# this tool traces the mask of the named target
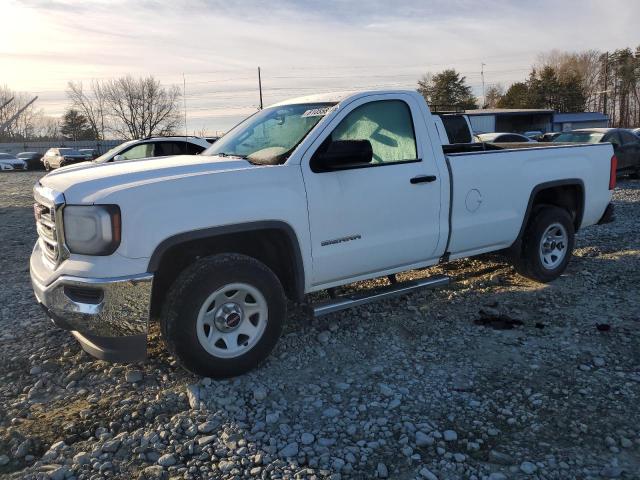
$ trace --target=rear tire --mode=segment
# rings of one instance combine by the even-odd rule
[[[167,348],[185,369],[196,374],[216,378],[224,378],[242,374],[254,368],[267,357],[279,339],[286,316],[286,300],[283,288],[277,276],[266,266],[253,258],[238,254],[220,254],[202,258],[190,266],[180,274],[169,291],[162,309],[160,319],[162,334]]]
[[[572,255],[575,239],[573,221],[569,213],[562,208],[551,206],[545,206],[536,211],[525,231],[522,248],[519,258],[515,258],[514,265],[517,272],[523,276],[541,283],[545,283],[555,280],[564,272]]]

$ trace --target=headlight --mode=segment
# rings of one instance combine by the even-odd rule
[[[119,207],[115,205],[103,205],[85,206],[71,205],[65,207],[63,211],[64,223],[64,234],[66,245],[71,253],[90,255],[110,255],[117,249],[120,243],[121,224],[120,211]]]

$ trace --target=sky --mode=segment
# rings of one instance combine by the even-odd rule
[[[244,1],[220,0],[0,0],[0,85],[39,96],[37,105],[49,115],[60,116],[68,105],[65,93],[67,82],[117,78],[129,74],[136,76],[152,75],[166,84],[185,88],[188,133],[224,131],[258,108],[257,66],[261,66],[264,105],[303,95],[338,90],[397,88],[414,89],[421,74],[455,68],[463,74],[477,95],[482,95],[481,66],[484,62],[485,86],[498,83],[507,86],[526,77],[539,54],[554,49],[577,51],[588,49],[609,50],[640,45],[640,0],[527,0],[358,0],[248,0]]]

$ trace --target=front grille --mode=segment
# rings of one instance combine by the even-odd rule
[[[36,223],[36,227],[39,238],[40,247],[45,257],[55,265],[59,263],[62,258],[63,250],[60,245],[62,237],[58,218],[63,204],[62,196],[53,192],[49,189],[36,185],[34,192],[36,202],[34,205],[34,212]]]
[[[35,203],[34,208],[37,232],[39,236],[41,248],[47,258],[53,262],[57,263],[59,256],[58,240],[54,208],[39,203]]]

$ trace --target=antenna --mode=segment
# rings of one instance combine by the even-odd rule
[[[259,108],[261,111],[263,108],[262,88],[261,83],[261,70],[259,66],[258,67],[258,75],[259,93],[259,97],[260,101]]]
[[[185,140],[186,142],[188,136],[187,123],[187,117],[186,96],[186,80],[184,72],[183,73],[183,100],[184,112],[185,132]]]
[[[483,110],[486,104],[485,88],[484,69],[485,63],[481,63],[481,69],[482,89],[482,96],[483,102],[481,107]]]

